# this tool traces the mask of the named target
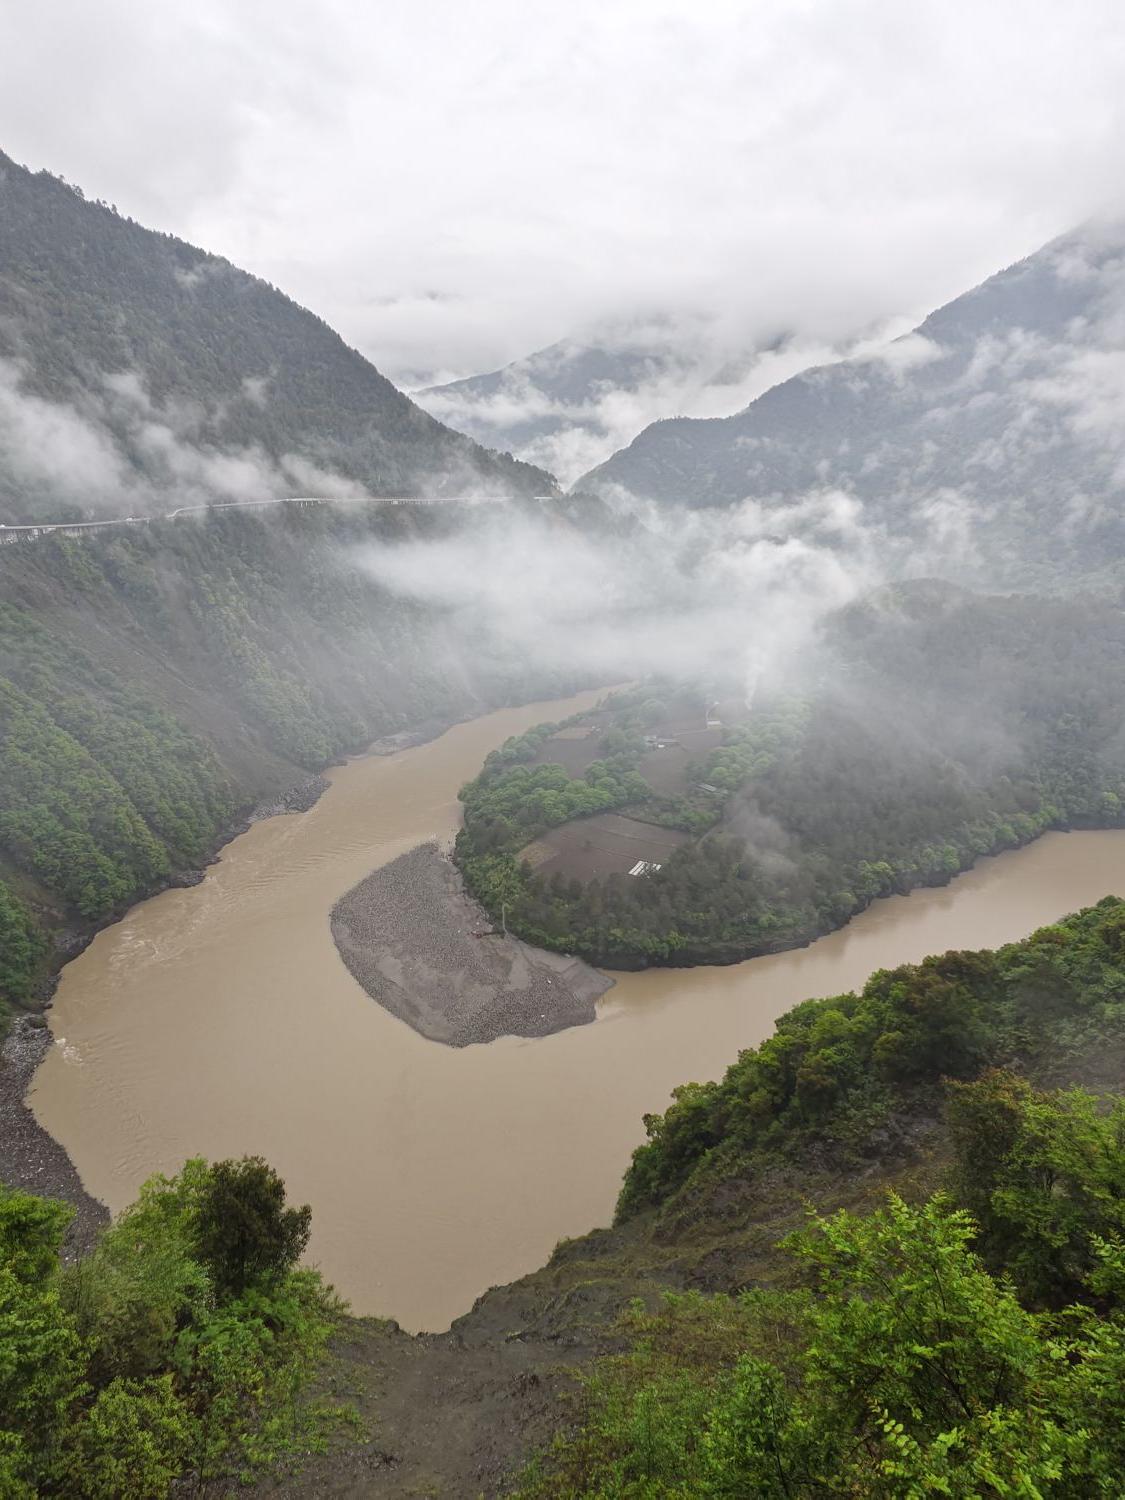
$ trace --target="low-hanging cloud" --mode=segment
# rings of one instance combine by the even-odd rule
[[[63,175],[134,216],[227,255],[313,307],[400,383],[428,384],[495,368],[624,311],[700,309],[754,331],[770,324],[828,343],[888,317],[925,311],[1084,218],[1121,191],[1125,117],[1120,86],[1125,30],[1116,0],[1072,0],[1070,6],[958,0],[760,0],[757,4],[579,0],[557,7],[423,0],[412,6],[213,0],[145,6],[122,0],[58,9],[5,0],[12,44],[0,49],[6,151]]]
[[[15,487],[49,492],[68,504],[87,502],[95,506],[114,503],[129,485],[122,456],[108,431],[70,404],[48,400],[22,388],[22,373],[15,361],[0,359],[0,446],[5,456],[5,466]]]
[[[781,511],[749,503],[721,513],[647,508],[623,510],[614,532],[583,530],[546,508],[537,514],[496,507],[475,507],[452,533],[443,537],[366,546],[350,560],[391,593],[448,614],[469,653],[517,654],[546,671],[567,670],[601,682],[662,673],[681,680],[729,680],[749,697],[762,679],[798,658],[823,616],[872,588],[884,577],[885,553],[880,536],[865,526],[859,503],[842,492],[826,491],[799,497]]]
[[[111,516],[214,503],[272,499],[287,495],[359,496],[363,488],[300,453],[269,454],[257,443],[223,443],[211,435],[226,413],[222,402],[208,406],[172,398],[155,403],[138,371],[118,371],[99,375],[65,400],[50,400],[29,389],[19,360],[0,358],[0,449],[4,454],[4,475],[13,512],[56,519],[67,511]],[[264,379],[243,394],[257,405],[268,399],[268,381]]]

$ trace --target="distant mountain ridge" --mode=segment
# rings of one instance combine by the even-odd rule
[[[605,390],[634,390],[644,381],[667,371],[672,351],[639,344],[584,341],[578,338],[561,340],[497,370],[420,390],[414,394],[422,405],[457,416],[472,434],[503,434],[515,448],[561,430],[570,416],[579,416]]]
[[[321,320],[267,283],[184,241],[144,228],[47,173],[32,173],[0,153],[0,519],[17,520],[61,512],[73,516],[109,509],[157,509],[153,495],[194,500],[253,498],[280,493],[536,493],[555,488],[549,474],[479,446],[426,414]]]
[[[1088,559],[1123,554],[1122,503],[1125,498],[1125,225],[1090,226],[1062,237],[930,315],[917,329],[875,355],[809,370],[771,389],[734,416],[707,420],[680,418],[657,422],[574,486],[606,495],[621,490],[649,500],[703,507],[754,501],[779,509],[809,492],[839,487],[860,502],[865,520],[895,535],[927,537],[946,547],[965,540],[998,556],[1017,547],[1041,556],[1060,546]]]
[[[702,315],[670,315],[603,324],[582,335],[564,339],[496,370],[415,391],[415,399],[436,417],[486,445],[507,449],[527,461],[544,466],[568,481],[644,428],[654,416],[686,411],[728,413],[787,374],[824,358],[828,348],[782,331],[741,341],[735,330]]]

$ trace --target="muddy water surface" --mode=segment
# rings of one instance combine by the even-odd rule
[[[167,892],[138,907],[65,969],[51,1016],[56,1045],[37,1077],[31,1099],[40,1122],[68,1148],[89,1191],[120,1209],[152,1171],[176,1171],[187,1155],[263,1154],[279,1168],[296,1199],[314,1205],[311,1256],[359,1311],[394,1317],[409,1329],[441,1329],[487,1288],[541,1265],[558,1239],[608,1221],[628,1154],[643,1136],[642,1113],[663,1107],[675,1083],[718,1076],[738,1050],[768,1035],[775,1017],[801,998],[853,988],[872,970],[954,947],[995,946],[1108,893],[1125,894],[1125,832],[1049,835],[1028,849],[988,861],[947,888],[882,901],[846,928],[804,950],[729,967],[622,975],[600,1005],[598,1022],[535,1041],[512,1039],[456,1050],[425,1040],[369,999],[339,960],[328,925],[332,904],[368,871],[428,837],[451,835],[458,821],[457,789],[506,736],[589,705],[596,693],[502,712],[455,728],[436,742],[386,758],[363,758],[329,773],[333,785],[310,813],[262,821],[230,845],[199,887]]]

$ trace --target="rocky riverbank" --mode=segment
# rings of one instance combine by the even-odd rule
[[[309,811],[331,784],[323,774],[319,773],[286,789],[274,797],[257,805],[239,831],[243,831],[253,823],[272,816]]]
[[[491,1041],[503,1035],[542,1036],[596,1019],[596,1000],[613,982],[578,959],[543,952],[498,931],[485,911],[464,892],[460,874],[434,843],[429,842],[374,871],[337,902],[331,914],[332,934],[344,963],[370,996],[425,1037],[455,1046]]]
[[[64,1148],[42,1129],[24,1099],[37,1068],[53,1041],[41,1016],[21,1016],[13,1019],[0,1053],[0,1183],[72,1204],[76,1212],[65,1241],[68,1255],[84,1253],[110,1218],[106,1207],[87,1193]]]

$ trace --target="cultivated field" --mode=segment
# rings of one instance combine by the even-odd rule
[[[526,857],[539,875],[548,876],[558,873],[584,881],[616,873],[626,873],[639,861],[662,864],[675,848],[689,841],[688,834],[643,823],[618,813],[605,813],[574,821],[548,831],[521,852],[520,858]]]
[[[564,729],[545,741],[532,761],[528,763],[532,766],[551,764],[562,765],[571,777],[580,777],[591,764],[603,757],[602,739],[611,722],[607,714],[594,712],[584,717],[582,724]]]
[[[520,851],[519,859],[527,861],[539,876],[561,875],[583,881],[631,871],[640,861],[661,865],[675,849],[691,840],[691,835],[643,821],[648,804],[642,803],[624,813],[605,813],[575,820],[546,832]],[[642,735],[648,746],[636,761],[636,769],[658,799],[682,797],[699,799],[701,794],[687,773],[691,763],[700,763],[723,742],[723,729],[716,712],[736,705],[714,705],[710,714],[701,704],[688,706],[682,697],[646,722]],[[530,765],[560,764],[571,778],[581,777],[593,763],[607,756],[606,735],[619,726],[620,713],[602,707],[583,716],[580,722],[559,731],[541,745]]]

